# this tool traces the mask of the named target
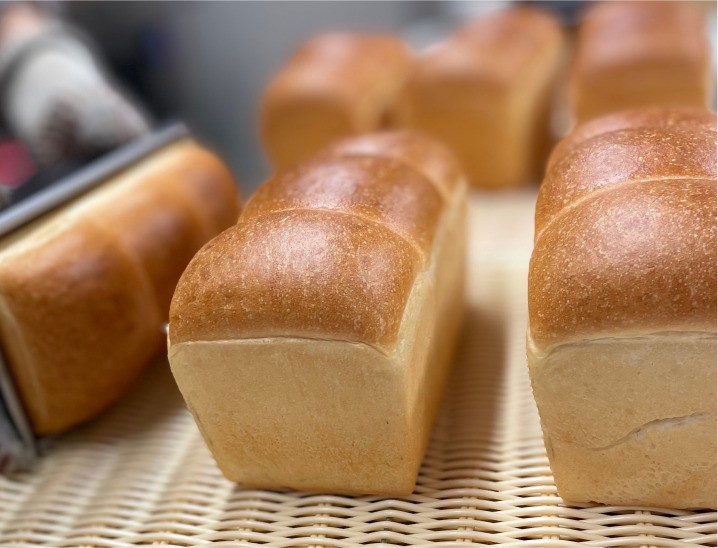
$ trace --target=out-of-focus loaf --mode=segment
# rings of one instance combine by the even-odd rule
[[[614,119],[609,125],[622,128],[594,134],[579,127],[563,155],[554,159],[541,188],[536,208],[536,240],[529,273],[528,360],[533,389],[540,413],[548,455],[560,495],[568,501],[683,508],[716,506],[716,132],[707,123],[672,123],[684,114],[665,112],[663,120],[649,120],[641,113],[626,113],[624,123]],[[639,120],[638,127],[631,127],[630,120]]]
[[[543,12],[519,8],[489,14],[465,26],[444,42],[428,50],[418,57],[400,102],[397,103],[397,118],[402,125],[423,131],[440,139],[456,153],[472,184],[485,187],[502,187],[518,185],[539,178],[550,147],[549,116],[555,81],[562,57],[562,33],[558,22]]]
[[[336,139],[379,130],[388,126],[395,101],[410,69],[412,57],[411,52],[401,40],[393,36],[334,33],[317,36],[302,44],[267,87],[263,100],[261,120],[262,137],[269,159],[276,169],[283,170],[308,157]]]
[[[579,29],[577,48],[571,80],[573,110],[578,123],[614,111],[658,105],[706,107],[712,81],[710,47],[707,39],[705,22],[701,10],[689,2],[662,1],[658,2],[599,2],[589,10]]]
[[[0,241],[0,334],[4,354],[35,433],[42,434],[55,433],[88,419],[115,401],[163,344],[163,328],[174,286],[189,260],[206,241],[236,221],[240,209],[237,190],[230,172],[215,156],[188,139],[168,146],[68,205],[33,222]]]
[[[437,143],[412,132],[370,135],[338,143],[308,161],[262,185],[247,205],[238,224],[211,241],[194,258],[178,283],[170,311],[169,356],[173,374],[218,464],[227,478],[253,486],[358,493],[405,495],[412,491],[445,383],[462,316],[466,217],[466,185],[451,154]]]

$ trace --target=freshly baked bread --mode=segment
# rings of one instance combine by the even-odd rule
[[[334,140],[344,137],[378,130],[387,126],[393,105],[411,67],[411,52],[401,40],[392,36],[333,33],[318,36],[302,44],[267,87],[262,107],[261,130],[265,147],[273,167],[283,170],[306,158]]]
[[[231,174],[215,156],[186,139],[158,152],[75,201],[0,240],[0,336],[5,357],[36,434],[56,433],[91,417],[118,398],[152,356],[161,350],[169,303],[176,282],[194,253],[210,238],[236,221],[239,211],[238,194]]]
[[[643,116],[627,113],[625,120],[639,120],[638,127],[615,123],[617,129],[579,139],[569,135],[574,144],[562,147],[565,155],[555,158],[541,188],[536,209],[536,242],[530,266],[528,352],[531,380],[542,423],[548,455],[560,495],[568,501],[683,508],[716,506],[716,131],[703,122],[673,124],[680,114],[666,112],[664,120],[642,128]],[[593,134],[579,126],[576,135]]]
[[[600,115],[620,110],[656,105],[707,107],[712,77],[710,49],[701,10],[689,2],[668,1],[640,2],[598,2],[590,9],[580,27],[576,55],[571,78],[572,100],[575,117],[579,123]]]
[[[462,28],[447,40],[419,56],[397,107],[397,118],[402,125],[424,131],[442,140],[456,153],[471,182],[475,185],[486,187],[504,187],[526,183],[540,176],[550,146],[549,111],[555,80],[562,56],[562,33],[558,22],[545,13],[525,8],[517,8],[487,15]]]
[[[207,244],[193,259],[177,286],[170,311],[169,356],[172,371],[206,441],[226,477],[252,486],[405,496],[412,491],[445,383],[462,315],[466,210],[466,186],[448,150],[417,134],[399,133],[370,135],[339,143],[299,166],[264,183],[248,203],[238,223]]]

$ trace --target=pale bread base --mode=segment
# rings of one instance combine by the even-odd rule
[[[528,350],[529,369],[535,398],[539,409],[548,455],[559,493],[566,501],[681,508],[716,508],[716,337],[715,333],[670,332],[627,337],[614,337],[582,341],[556,346],[548,351],[539,351],[529,339]]]

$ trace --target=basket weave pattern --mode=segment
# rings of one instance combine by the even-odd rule
[[[165,362],[154,365],[129,397],[94,423],[61,438],[35,472],[0,479],[0,546],[15,545],[93,547],[162,544],[173,546],[259,544],[271,546],[444,545],[475,543],[481,545],[575,546],[581,543],[604,547],[716,545],[716,513],[592,506],[565,506],[557,495],[546,458],[525,365],[524,340],[526,321],[526,270],[531,247],[533,194],[483,195],[472,199],[467,319],[456,366],[413,496],[401,499],[244,490],[225,480],[217,469],[175,387]]]

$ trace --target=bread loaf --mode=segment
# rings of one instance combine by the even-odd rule
[[[666,112],[646,128],[643,114],[628,113],[606,125],[621,128],[597,133],[579,127],[548,170],[538,197],[536,212],[536,240],[529,273],[528,359],[532,384],[541,419],[548,455],[560,495],[568,501],[683,508],[716,506],[716,131],[703,122],[673,124],[683,114]]]
[[[373,134],[333,145],[310,160],[262,185],[247,205],[238,223],[207,244],[194,258],[178,283],[170,311],[169,356],[172,371],[205,439],[225,476],[249,486],[400,495],[412,492],[435,413],[442,394],[462,314],[464,265],[466,186],[451,154],[438,144],[414,133]]]
[[[238,194],[231,175],[218,158],[186,139],[156,153],[58,211],[46,215],[0,241],[0,335],[3,352],[36,434],[55,433],[88,419],[118,398],[150,358],[162,349],[163,330],[174,285],[194,253],[215,234],[236,221],[239,211]]]
[[[515,186],[539,178],[550,146],[549,111],[555,80],[562,55],[562,34],[558,22],[548,15],[531,9],[517,8],[487,15],[465,26],[443,43],[429,49],[417,59],[401,100],[397,105],[397,117],[402,125],[423,131],[440,139],[456,153],[471,182],[476,186],[491,187]]]
[[[660,2],[599,2],[587,13],[579,31],[576,55],[571,78],[571,92],[575,117],[580,122],[615,111],[655,105],[706,107],[712,79],[710,47],[707,39],[705,23],[700,9],[688,2],[664,1]]]
[[[393,105],[409,71],[411,63],[411,53],[401,40],[392,36],[333,33],[318,36],[302,44],[267,87],[262,105],[261,126],[263,141],[271,163],[278,169],[285,169],[319,151],[322,147],[339,138],[378,130],[386,127]]]

